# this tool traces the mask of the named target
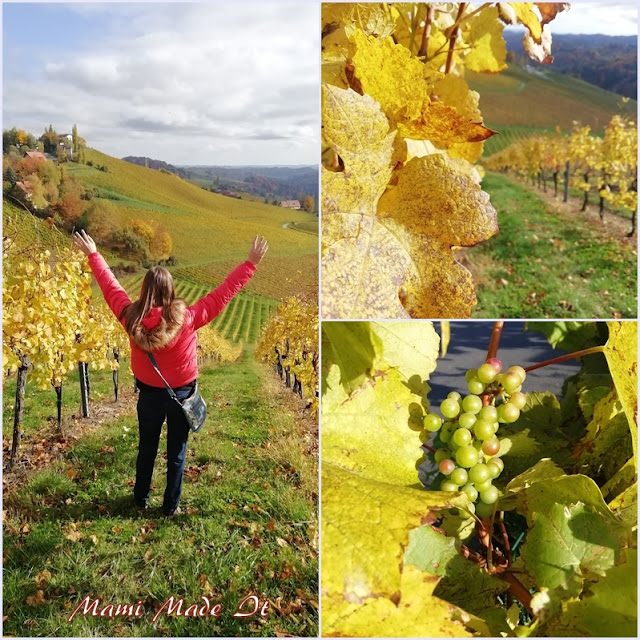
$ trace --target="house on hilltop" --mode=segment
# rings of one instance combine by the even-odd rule
[[[280,205],[282,207],[297,210],[301,209],[301,205],[299,201],[300,200],[289,200],[287,201],[282,201]]]
[[[27,157],[32,159],[36,159],[44,161],[47,159],[43,153],[39,151],[26,151],[23,157]]]
[[[26,199],[30,201],[32,194],[32,188],[31,184],[21,181],[15,182],[15,187],[22,191],[24,194]]]

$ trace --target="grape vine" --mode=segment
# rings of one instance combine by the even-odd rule
[[[322,317],[327,318],[353,318],[370,317],[407,318],[468,317],[477,300],[470,273],[456,261],[456,249],[485,241],[498,230],[496,213],[480,186],[480,176],[473,163],[482,155],[483,141],[495,133],[483,125],[476,92],[470,91],[463,77],[464,70],[495,73],[506,68],[506,48],[502,34],[504,23],[525,26],[524,47],[531,57],[543,63],[551,62],[549,22],[569,5],[562,3],[485,3],[475,10],[470,3],[405,4],[335,4],[322,5],[322,101],[323,142],[322,197],[323,224],[322,247]]]

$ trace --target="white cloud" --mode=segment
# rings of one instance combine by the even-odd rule
[[[317,5],[299,4],[156,3],[147,5],[65,5],[105,25],[106,36],[86,49],[50,55],[36,86],[23,87],[21,69],[4,70],[4,126],[20,126],[38,133],[51,122],[61,130],[77,122],[80,134],[87,139],[89,145],[115,155],[148,155],[176,163],[288,163],[316,163],[319,144],[319,13]]]

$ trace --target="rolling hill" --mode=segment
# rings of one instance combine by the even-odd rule
[[[622,114],[635,119],[638,102],[626,98],[576,78],[553,71],[553,64],[547,67],[520,67],[512,63],[503,73],[493,75],[468,72],[465,76],[469,86],[480,94],[480,107],[485,124],[500,133],[485,142],[485,155],[490,155],[514,142],[521,137],[526,137],[540,131],[553,131],[557,126],[566,131],[570,131],[574,121],[591,126],[595,132],[602,132],[613,114]]]

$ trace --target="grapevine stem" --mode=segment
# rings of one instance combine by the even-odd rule
[[[453,61],[453,56],[455,45],[459,31],[459,24],[468,3],[461,1],[458,11],[455,23],[449,39],[449,50],[448,52],[445,70],[445,74],[450,73]]]
[[[581,357],[592,354],[604,352],[604,346],[598,346],[557,357],[525,368],[525,372],[531,371],[550,365],[564,361]]]
[[[493,573],[493,564],[492,560],[493,552],[493,548],[492,537],[496,512],[497,502],[494,502],[493,508],[489,524],[489,536],[487,548],[487,567],[489,574]]]
[[[532,618],[536,618],[531,608],[531,595],[524,585],[516,578],[516,576],[509,572],[506,572],[499,577],[508,583],[509,587],[508,591],[517,599],[528,612]]]
[[[421,446],[422,448],[434,453],[436,452],[436,449],[426,444],[422,444]]]
[[[431,32],[431,28],[432,24],[435,14],[435,7],[429,3],[427,6],[427,12],[421,45],[418,53],[418,57],[427,56],[428,48],[428,44]]]
[[[497,353],[502,331],[504,325],[504,321],[495,321],[494,324],[492,334],[491,336],[487,354],[487,360],[497,357]]]

